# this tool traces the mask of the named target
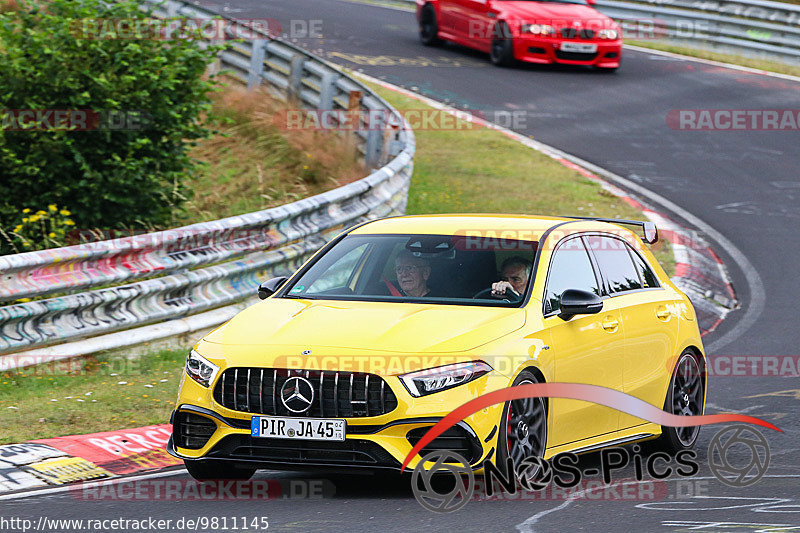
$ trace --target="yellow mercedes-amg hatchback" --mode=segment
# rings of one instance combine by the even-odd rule
[[[645,244],[657,241],[656,227],[648,222],[500,215],[434,215],[397,217],[368,222],[345,231],[320,250],[293,275],[266,281],[258,290],[263,301],[248,308],[198,342],[189,355],[172,421],[174,428],[168,448],[197,479],[250,477],[256,469],[335,468],[399,469],[405,457],[434,423],[475,396],[516,385],[541,382],[582,383],[613,388],[679,416],[703,414],[706,390],[703,348],[693,306],[668,278]],[[533,455],[543,457],[658,437],[662,446],[674,450],[692,447],[699,429],[664,427],[601,405],[578,400],[533,398],[495,405],[472,414],[427,445],[423,452],[446,449],[462,455],[478,470],[486,459],[499,464]],[[622,226],[636,224],[643,238]]]

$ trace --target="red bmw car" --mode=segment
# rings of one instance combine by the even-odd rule
[[[533,63],[559,63],[591,66],[612,71],[620,66],[622,46],[622,31],[614,21],[593,8],[594,0],[416,0],[421,41],[430,46],[448,41],[489,53],[492,63],[501,66],[511,66],[518,61]]]

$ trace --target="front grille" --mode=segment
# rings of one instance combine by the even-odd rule
[[[200,449],[205,445],[216,430],[216,425],[214,421],[204,416],[189,412],[179,411],[174,421],[173,432],[175,443],[178,447],[189,449]]]
[[[590,61],[595,59],[597,55],[596,51],[591,53],[573,52],[568,52],[557,50],[555,52],[557,58],[565,60],[580,61]]]
[[[420,457],[430,452],[443,450],[455,452],[461,455],[471,464],[480,459],[482,448],[475,438],[468,432],[460,426],[453,426],[437,437],[420,451]],[[412,446],[416,445],[431,427],[421,427],[410,430],[407,434],[406,438]]]
[[[207,456],[234,459],[245,461],[262,461],[301,464],[305,462],[318,464],[379,466],[398,467],[398,463],[391,455],[379,445],[370,441],[350,439],[341,442],[321,441],[310,441],[258,438],[247,435],[231,435],[221,440]]]
[[[393,411],[397,406],[397,399],[391,389],[381,377],[373,374],[344,372],[253,368],[231,368],[224,371],[214,390],[214,399],[221,405],[232,410],[267,415],[347,418],[379,416]],[[314,391],[313,403],[307,411],[300,413],[289,411],[280,399],[281,389],[287,378],[296,376],[305,377],[311,384]]]
[[[586,40],[590,40],[594,38],[596,34],[595,30],[589,29],[581,29],[569,27],[565,27],[560,30],[560,33],[563,38],[569,39],[573,39],[578,38]]]

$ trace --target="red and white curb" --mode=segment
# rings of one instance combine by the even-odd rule
[[[466,111],[457,109],[398,86],[356,71],[355,75],[382,87],[402,94],[455,117],[499,132],[516,141],[549,157],[589,179],[598,183],[601,187],[635,208],[641,210],[647,218],[656,223],[661,237],[670,242],[676,262],[676,272],[672,280],[691,300],[696,310],[701,331],[704,336],[714,330],[731,310],[738,306],[735,293],[725,266],[706,241],[695,231],[680,225],[663,213],[600,176],[595,166],[565,152],[473,115]],[[612,174],[601,169],[606,176]]]
[[[115,431],[41,439],[18,444],[0,446],[0,493],[13,492],[52,486],[58,486],[80,481],[111,478],[170,467],[182,465],[182,461],[168,454],[164,448],[172,432],[170,423]]]

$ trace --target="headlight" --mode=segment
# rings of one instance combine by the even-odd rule
[[[614,40],[618,38],[619,34],[617,30],[613,29],[601,29],[598,33],[598,38],[603,39]]]
[[[552,26],[543,24],[522,24],[522,33],[530,33],[536,35],[543,35],[543,36],[555,34],[555,30]]]
[[[188,376],[201,385],[208,388],[214,380],[219,371],[219,367],[198,354],[195,350],[191,350],[186,362],[186,372]]]
[[[399,377],[413,397],[419,397],[458,386],[478,378],[493,370],[487,363],[480,361],[455,364],[409,373]]]

